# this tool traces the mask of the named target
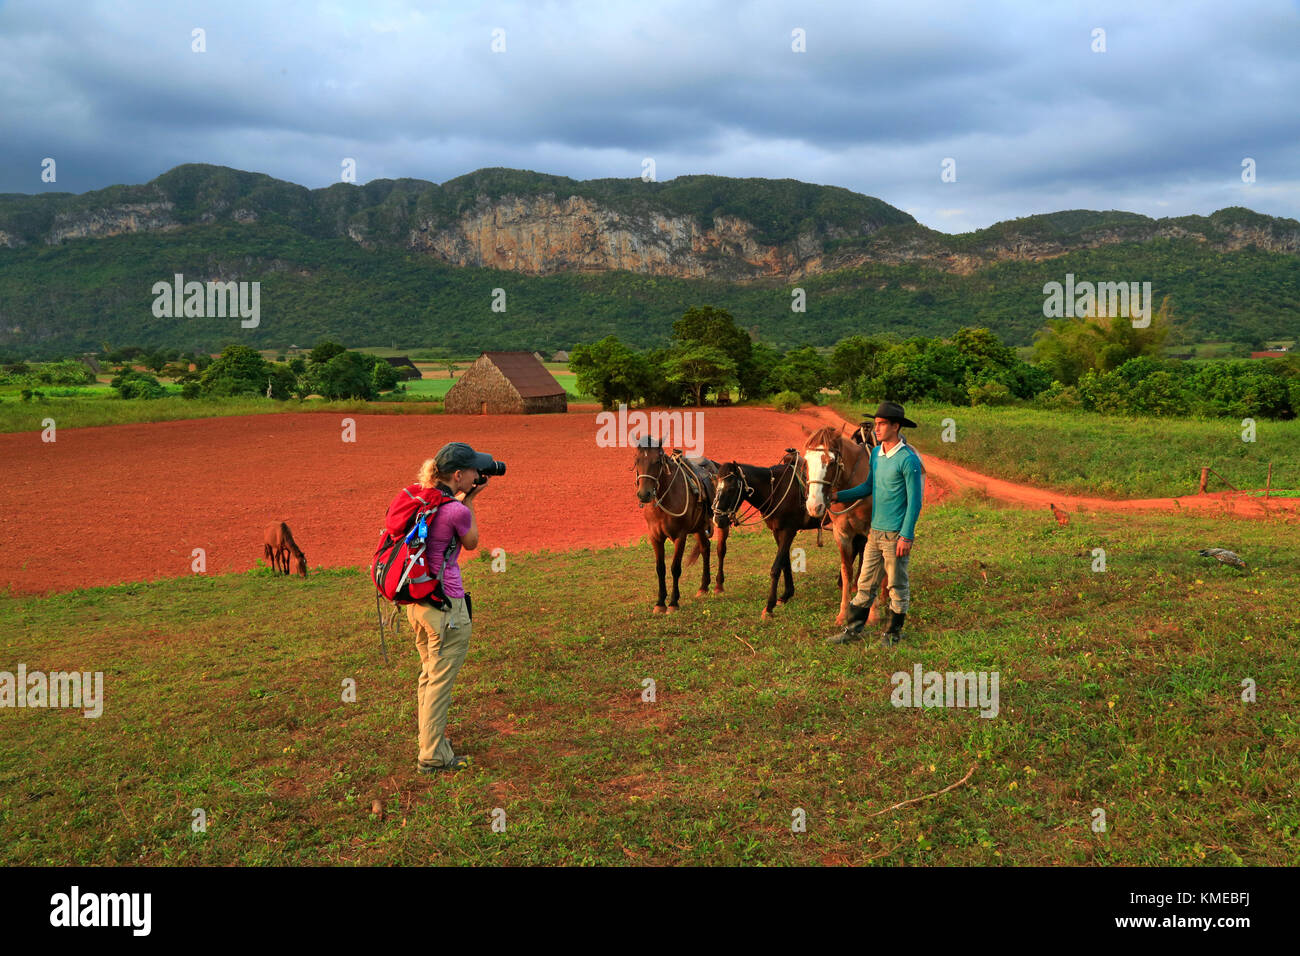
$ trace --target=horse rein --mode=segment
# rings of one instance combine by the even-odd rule
[[[749,484],[742,470],[737,469],[736,476],[740,478],[741,492],[734,508],[720,513],[737,527],[743,527],[754,523],[754,520],[746,521],[739,520],[738,513],[743,503],[749,503],[757,514],[759,520],[765,520],[778,511],[795,485],[797,479],[800,485],[804,487],[804,480],[797,463],[790,463],[791,477],[786,489],[774,506],[765,511],[766,507],[771,504],[775,491],[768,495],[766,502],[760,505],[751,499],[757,493]],[[715,520],[719,513],[715,505]],[[775,468],[767,468],[769,475]]]
[[[859,502],[853,502],[840,511],[833,511],[829,499],[826,503],[826,520],[846,513],[856,507]],[[839,454],[822,447],[822,453],[830,456],[830,464],[841,466]],[[841,489],[834,489],[832,481],[825,479],[809,480],[809,485],[820,484],[831,486],[831,492]],[[840,466],[838,476],[846,473]],[[866,453],[870,454],[870,447],[865,447]],[[824,473],[829,474],[829,465]],[[823,521],[824,528],[827,521]]]
[[[679,513],[674,513],[663,506],[663,502],[676,479],[676,474],[671,474],[665,486],[664,495],[659,497],[658,490],[659,479],[649,474],[637,473],[634,479],[638,484],[641,479],[651,480],[654,484],[656,489],[652,496],[655,505],[666,514],[672,517],[682,517],[689,511],[692,503],[689,488],[688,480],[684,476],[683,480],[687,487],[688,494],[683,511]],[[686,465],[670,456],[664,455],[661,448],[658,462],[664,462],[664,469],[667,470],[667,462],[671,462],[676,465],[679,474],[688,469]],[[634,472],[636,466],[632,465]],[[642,501],[642,506],[647,503]]]

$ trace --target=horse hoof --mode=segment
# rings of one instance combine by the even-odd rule
[[[666,613],[671,614],[676,613],[679,609],[676,605],[670,606],[666,608]]]
[[[766,609],[764,609],[761,614],[761,620],[765,621],[771,619],[773,615]]]
[[[665,608],[661,605],[656,605],[653,609],[653,613],[657,614],[661,614],[665,613]]]
[[[724,594],[723,589],[720,585],[714,588],[714,594]]]
[[[707,588],[700,588],[696,593],[696,597],[703,597],[707,598],[709,596],[709,592]]]
[[[779,606],[783,605],[786,603],[786,599],[779,599],[776,601],[776,605]]]

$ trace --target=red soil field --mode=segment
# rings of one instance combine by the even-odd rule
[[[39,432],[0,434],[0,585],[22,594],[188,575],[194,548],[204,548],[209,575],[248,570],[262,558],[263,529],[272,521],[286,520],[311,567],[369,566],[388,504],[401,487],[414,481],[419,465],[447,441],[461,440],[508,463],[507,475],[493,479],[479,500],[480,547],[521,553],[634,543],[647,529],[634,494],[631,448],[598,448],[595,406],[575,408],[560,416],[354,415],[356,443],[342,442],[342,414],[293,413],[58,430],[56,443],[42,443]],[[703,453],[712,458],[768,465],[778,460],[786,447],[799,446],[820,421],[813,413],[784,414],[762,409],[703,409]]]
[[[503,548],[509,554],[634,543],[647,529],[634,496],[630,448],[597,448],[596,407],[575,407],[563,416],[354,415],[356,443],[342,442],[342,415],[294,413],[59,430],[56,443],[41,443],[39,432],[0,434],[0,585],[18,593],[47,593],[84,587],[189,575],[193,548],[205,549],[207,574],[247,571],[262,558],[262,531],[272,520],[288,522],[311,567],[368,566],[387,505],[401,487],[414,481],[419,464],[449,440],[462,440],[507,462],[508,475],[493,480],[478,503],[482,549]],[[993,479],[921,452],[927,468],[925,501],[932,505],[954,490],[975,488],[1013,505],[1086,511],[1184,510],[1258,517],[1293,511],[1300,503],[1211,494],[1130,502],[1078,497]],[[842,424],[842,418],[824,407],[791,415],[754,408],[704,409],[703,453],[712,458],[769,465],[822,424]]]

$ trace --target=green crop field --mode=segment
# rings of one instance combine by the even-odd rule
[[[679,615],[651,616],[653,573],[648,547],[509,557],[503,574],[472,560],[465,574],[475,597],[475,635],[453,699],[449,733],[472,767],[452,777],[414,774],[416,655],[405,627],[381,662],[371,589],[362,570],[320,570],[304,581],[259,571],[220,577],[198,576],[55,595],[0,597],[3,669],[104,671],[106,703],[97,720],[66,710],[0,710],[0,865],[53,864],[936,864],[1295,865],[1300,862],[1300,718],[1294,705],[1300,669],[1295,652],[1300,575],[1294,524],[1165,515],[1078,515],[1064,528],[1044,514],[999,508],[968,495],[925,510],[918,531],[907,639],[897,647],[824,645],[837,605],[833,551],[802,535],[808,566],[794,601],[760,623],[772,545],[765,532],[733,535],[725,596],[685,597]],[[999,712],[893,707],[891,674],[923,670],[998,672]],[[1244,573],[1196,556],[1198,547],[1229,546],[1250,562]],[[206,834],[190,829],[196,807],[207,814]],[[698,584],[698,564],[682,576],[688,596]],[[1106,549],[1106,570],[1095,572],[1092,548]],[[806,833],[791,832],[796,809],[806,813]],[[356,702],[342,702],[344,681],[356,681]],[[655,702],[641,700],[646,677],[656,682]],[[505,832],[490,828],[496,809],[505,811]],[[1257,687],[1256,702],[1242,701],[1245,680]]]
[[[1265,488],[1269,462],[1273,463],[1273,487],[1293,488],[1300,484],[1300,421],[1256,421],[1253,441],[1244,441],[1242,423],[1229,419],[1184,419],[1112,416],[1014,407],[960,407],[916,401],[905,404],[909,416],[920,428],[903,433],[923,452],[991,476],[1082,495],[1116,498],[1143,498],[1197,494],[1201,467],[1209,466],[1239,489]],[[854,421],[874,414],[875,404],[835,403]],[[1210,479],[1209,491],[1229,490],[1218,478]],[[944,441],[945,420],[951,420],[953,441]]]

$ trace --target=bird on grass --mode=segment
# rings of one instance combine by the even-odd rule
[[[1069,522],[1069,517],[1067,513],[1059,508],[1053,503],[1049,503],[1049,507],[1055,519],[1060,526],[1066,526]]]
[[[1198,554],[1205,557],[1212,557],[1222,563],[1230,565],[1239,568],[1245,568],[1247,563],[1232,551],[1219,548],[1210,548],[1199,550]]]

